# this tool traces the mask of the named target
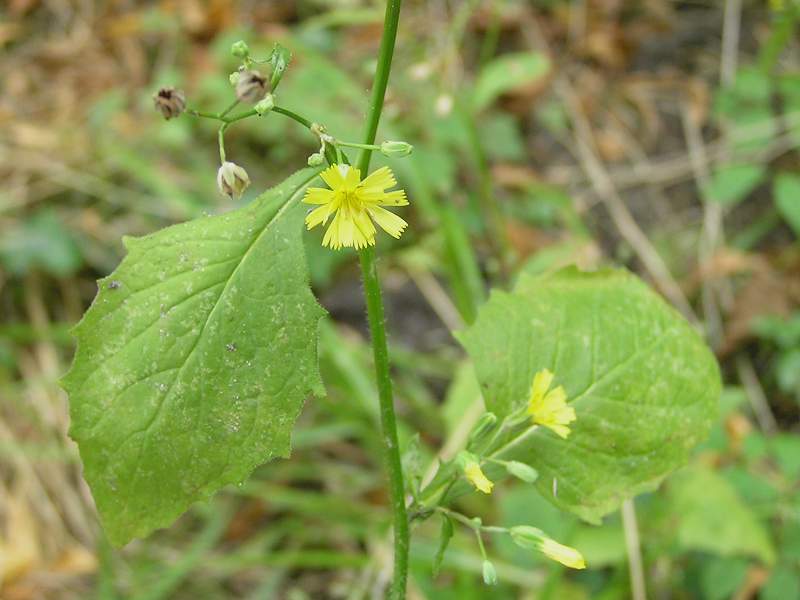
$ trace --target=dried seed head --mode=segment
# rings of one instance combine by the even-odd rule
[[[153,96],[155,108],[160,111],[164,118],[168,120],[177,117],[185,110],[186,104],[185,93],[172,87],[163,87]]]
[[[236,84],[236,95],[238,100],[243,103],[254,104],[263,98],[267,92],[267,79],[261,75],[258,71],[250,70],[241,73]]]
[[[231,162],[225,161],[218,170],[217,179],[218,187],[221,193],[228,196],[232,199],[238,199],[250,184],[250,180],[248,175],[244,168]]]

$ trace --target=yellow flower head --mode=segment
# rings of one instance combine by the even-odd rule
[[[549,538],[545,538],[541,542],[539,547],[542,553],[551,559],[556,561],[568,567],[575,569],[586,569],[585,559],[580,552],[574,548],[561,544]]]
[[[380,167],[362,181],[359,169],[345,164],[334,164],[319,174],[330,188],[308,188],[302,201],[309,204],[320,205],[308,214],[305,221],[308,229],[327,222],[329,218],[333,218],[323,237],[323,245],[337,250],[343,247],[353,247],[359,250],[375,243],[375,223],[395,238],[399,238],[408,223],[382,206],[403,206],[408,204],[405,190],[386,191],[397,183],[389,167]]]
[[[464,472],[467,479],[476,489],[486,494],[490,494],[494,484],[485,475],[481,469],[479,463],[475,462],[468,462],[464,468]]]
[[[534,423],[547,427],[563,438],[567,438],[570,432],[568,424],[576,420],[575,410],[566,404],[566,393],[563,387],[559,386],[554,389],[550,390],[554,375],[548,369],[543,369],[535,374],[532,384],[528,406],[528,412],[531,416]]]

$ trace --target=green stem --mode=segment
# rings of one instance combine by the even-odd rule
[[[369,145],[374,144],[381,115],[391,67],[399,20],[401,0],[388,0],[384,20],[384,29],[381,41],[377,65],[373,85],[366,130],[363,143]],[[357,166],[364,175],[368,170],[372,149],[363,149],[358,155]]]
[[[369,325],[371,333],[374,361],[380,404],[380,415],[383,438],[384,461],[389,481],[389,487],[393,516],[394,540],[394,574],[390,598],[401,600],[405,598],[409,547],[409,525],[405,502],[404,483],[393,400],[392,382],[389,370],[389,361],[384,311],[376,265],[374,247],[368,247],[360,252],[360,258]]]
[[[228,127],[228,123],[223,123],[220,127],[218,131],[218,143],[219,149],[220,163],[222,164],[226,162],[226,155],[224,143],[224,133],[227,127]]]
[[[380,413],[384,445],[384,461],[389,481],[389,487],[393,516],[394,542],[394,575],[389,597],[395,600],[404,600],[406,592],[409,546],[409,525],[405,502],[404,482],[399,448],[390,372],[384,312],[373,246],[359,252],[373,351],[380,406]],[[366,130],[363,143],[368,146],[374,144],[380,119],[390,72],[400,14],[401,0],[388,0],[384,20],[384,26],[373,85]],[[357,167],[366,177],[369,167],[372,149],[362,148],[358,156]]]
[[[365,144],[350,142],[336,141],[337,145],[345,147],[351,147],[353,148],[370,150],[371,151],[380,150],[380,146],[373,144]]]
[[[223,118],[228,114],[238,105],[239,101],[238,99],[232,102],[219,116]]]

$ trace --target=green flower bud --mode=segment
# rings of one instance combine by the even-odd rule
[[[231,49],[231,54],[235,57],[243,59],[248,57],[250,53],[249,47],[242,39],[232,44]]]
[[[381,153],[387,157],[400,158],[410,155],[413,151],[413,147],[412,145],[402,141],[386,141],[381,144],[380,149]]]
[[[324,156],[320,151],[319,153],[315,153],[309,156],[307,162],[309,167],[314,167],[322,165],[324,161]]]
[[[264,98],[257,103],[254,108],[257,114],[261,116],[271,111],[275,107],[274,96],[268,92]]]
[[[509,532],[514,543],[523,548],[534,549],[538,550],[540,546],[547,537],[540,529],[534,527],[521,525],[521,526],[510,527]]]
[[[468,446],[473,446],[483,439],[494,427],[497,422],[497,418],[495,414],[490,412],[486,412],[480,417],[474,426],[468,438]]]
[[[232,72],[229,76],[229,81],[232,86],[236,87],[239,81],[240,77],[240,71],[234,71],[236,72]]]
[[[510,461],[505,465],[508,473],[517,478],[528,483],[534,483],[538,478],[538,471],[526,464],[516,461]]]
[[[498,580],[496,570],[493,564],[487,560],[483,560],[482,570],[483,580],[486,585],[496,585]]]

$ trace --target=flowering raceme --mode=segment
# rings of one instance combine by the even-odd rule
[[[334,164],[320,173],[321,178],[331,189],[309,187],[302,202],[319,205],[305,217],[308,230],[321,224],[325,225],[332,216],[332,220],[324,235],[322,245],[337,250],[347,246],[361,249],[375,244],[376,224],[395,238],[399,238],[407,225],[403,219],[382,207],[408,205],[405,190],[386,191],[397,183],[389,167],[381,167],[362,181],[359,169],[345,164]]]

